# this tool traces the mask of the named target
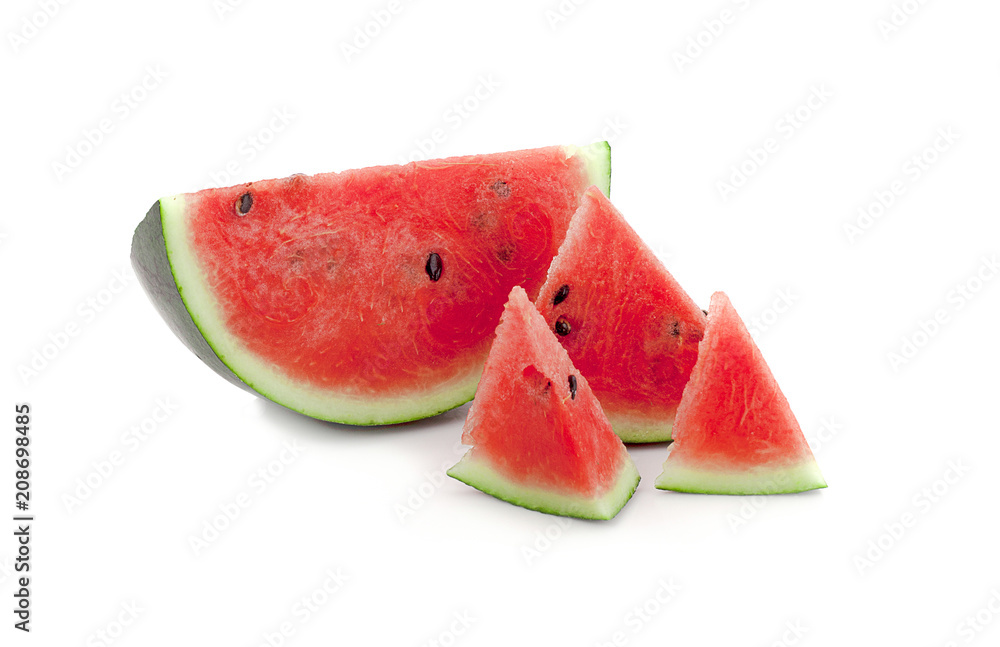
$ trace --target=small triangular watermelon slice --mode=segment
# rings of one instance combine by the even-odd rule
[[[724,293],[718,291],[712,297],[705,336],[700,345],[698,359],[682,398],[674,427],[674,442],[656,484],[656,488],[686,492],[747,495],[797,492],[827,487],[826,483],[791,408],[741,319]]]
[[[521,286],[513,287],[488,356],[479,389],[464,426],[462,442],[472,447],[447,474],[488,494],[523,507],[552,514],[594,519],[609,519],[615,516],[634,493],[640,477],[621,440],[616,436],[584,376],[576,370],[565,350],[560,346]]]
[[[669,441],[676,410],[697,357],[698,344],[704,333],[705,315],[597,187],[589,188],[583,198],[537,298],[536,305],[576,365],[587,377],[617,435],[629,443]]]

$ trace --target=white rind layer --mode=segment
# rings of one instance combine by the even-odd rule
[[[579,156],[585,161],[588,169],[588,185],[596,185],[606,197],[610,197],[611,159],[609,142],[601,141],[584,147],[570,146],[565,146],[564,149],[568,158]]]
[[[640,476],[631,458],[623,447],[616,482],[603,496],[591,498],[555,492],[550,489],[532,486],[516,482],[496,471],[488,461],[478,458],[473,447],[455,466],[448,470],[448,475],[492,496],[525,508],[556,515],[605,520],[613,518],[630,499],[638,484]]]
[[[793,465],[782,466],[764,465],[757,468],[743,468],[726,470],[680,464],[668,457],[663,466],[663,472],[656,478],[655,485],[658,489],[695,493],[742,495],[756,495],[800,492],[828,487],[816,462],[812,456]]]
[[[606,412],[609,421],[613,429],[623,442],[634,444],[653,443],[671,441],[674,418],[668,420],[637,416],[631,416],[614,412]]]

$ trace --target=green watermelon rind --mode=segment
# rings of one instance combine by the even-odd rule
[[[487,461],[477,457],[474,450],[470,450],[459,462],[446,472],[449,476],[494,497],[528,509],[554,515],[597,520],[609,520],[615,517],[633,495],[640,480],[639,472],[627,452],[623,449],[615,483],[605,494],[596,498],[567,494],[541,487],[524,485],[502,475]]]
[[[220,318],[216,301],[207,288],[198,260],[186,241],[184,195],[175,195],[157,201],[137,228],[132,243],[132,264],[141,283],[172,330],[194,353],[223,378],[249,392],[260,395],[292,410],[317,419],[359,426],[372,426],[404,423],[437,415],[466,403],[474,397],[481,375],[481,366],[423,393],[408,393],[398,398],[340,397],[280,375],[272,366],[241,347],[239,341],[228,332]],[[586,161],[589,179],[607,194],[610,180],[610,146],[604,141],[584,147],[566,146],[567,159],[579,155]]]
[[[755,468],[733,468],[728,470],[672,463],[669,454],[655,483],[657,489],[691,493],[737,495],[757,495],[794,493],[826,488],[827,484],[815,459],[811,457],[791,465],[778,467],[766,465]]]
[[[643,418],[626,416],[609,413],[608,418],[615,432],[623,442],[631,444],[650,444],[670,441],[672,437],[673,421],[665,422],[660,419],[648,417]]]
[[[582,147],[570,146],[564,147],[568,158],[580,156],[587,161],[589,184],[597,186],[605,196],[610,197],[611,167],[611,150],[609,142],[603,141]]]

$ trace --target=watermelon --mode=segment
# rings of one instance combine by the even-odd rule
[[[597,188],[591,188],[585,195],[536,300],[536,305],[580,371],[587,376],[615,431],[626,443],[669,441],[677,407],[697,357],[698,345],[704,333],[705,315],[628,224],[621,214]]]
[[[826,487],[826,483],[792,410],[741,319],[724,293],[718,292],[712,296],[706,332],[700,345],[698,358],[677,413],[673,444],[656,483],[656,488],[688,492],[727,494],[762,494],[796,492]]]
[[[553,514],[596,519],[612,519],[634,493],[640,477],[621,440],[614,433],[586,378],[577,370],[521,287],[515,287],[511,292],[486,363],[479,389],[465,422],[462,443],[473,446],[447,474],[486,493],[527,508]]]
[[[155,203],[136,230],[132,245],[132,262],[145,289],[172,329],[203,361],[230,382],[304,414],[322,419],[357,425],[389,424],[422,418],[453,408],[473,398],[507,292],[518,283],[535,295],[586,188],[596,183],[607,193],[610,179],[610,147],[603,142],[586,147],[559,146],[508,153],[470,156],[256,182],[164,198]]]

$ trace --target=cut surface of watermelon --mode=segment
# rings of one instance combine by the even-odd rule
[[[718,292],[712,296],[706,332],[700,346],[698,358],[680,405],[674,427],[674,441],[656,484],[656,488],[687,492],[727,494],[761,494],[797,492],[827,487],[826,483],[791,408],[741,319],[724,293]]]
[[[631,497],[639,481],[638,473],[621,440],[614,433],[588,383],[575,367],[521,287],[515,287],[511,292],[486,363],[479,389],[464,425],[462,442],[473,446],[447,474],[493,496],[527,508],[553,514],[596,519],[611,519]]]
[[[536,305],[576,365],[587,377],[615,431],[626,443],[669,441],[678,404],[697,357],[698,344],[704,332],[705,315],[628,224],[621,214],[599,190],[592,187],[585,195],[536,300]]]
[[[585,190],[596,181],[607,192],[610,178],[610,148],[605,142],[586,147],[561,146],[497,154],[469,156],[308,176],[299,175],[160,199],[135,231],[131,259],[144,288],[176,334],[211,367],[233,383],[308,416],[357,425],[389,424],[430,416],[468,401],[473,395],[508,291],[519,283],[535,294]]]

